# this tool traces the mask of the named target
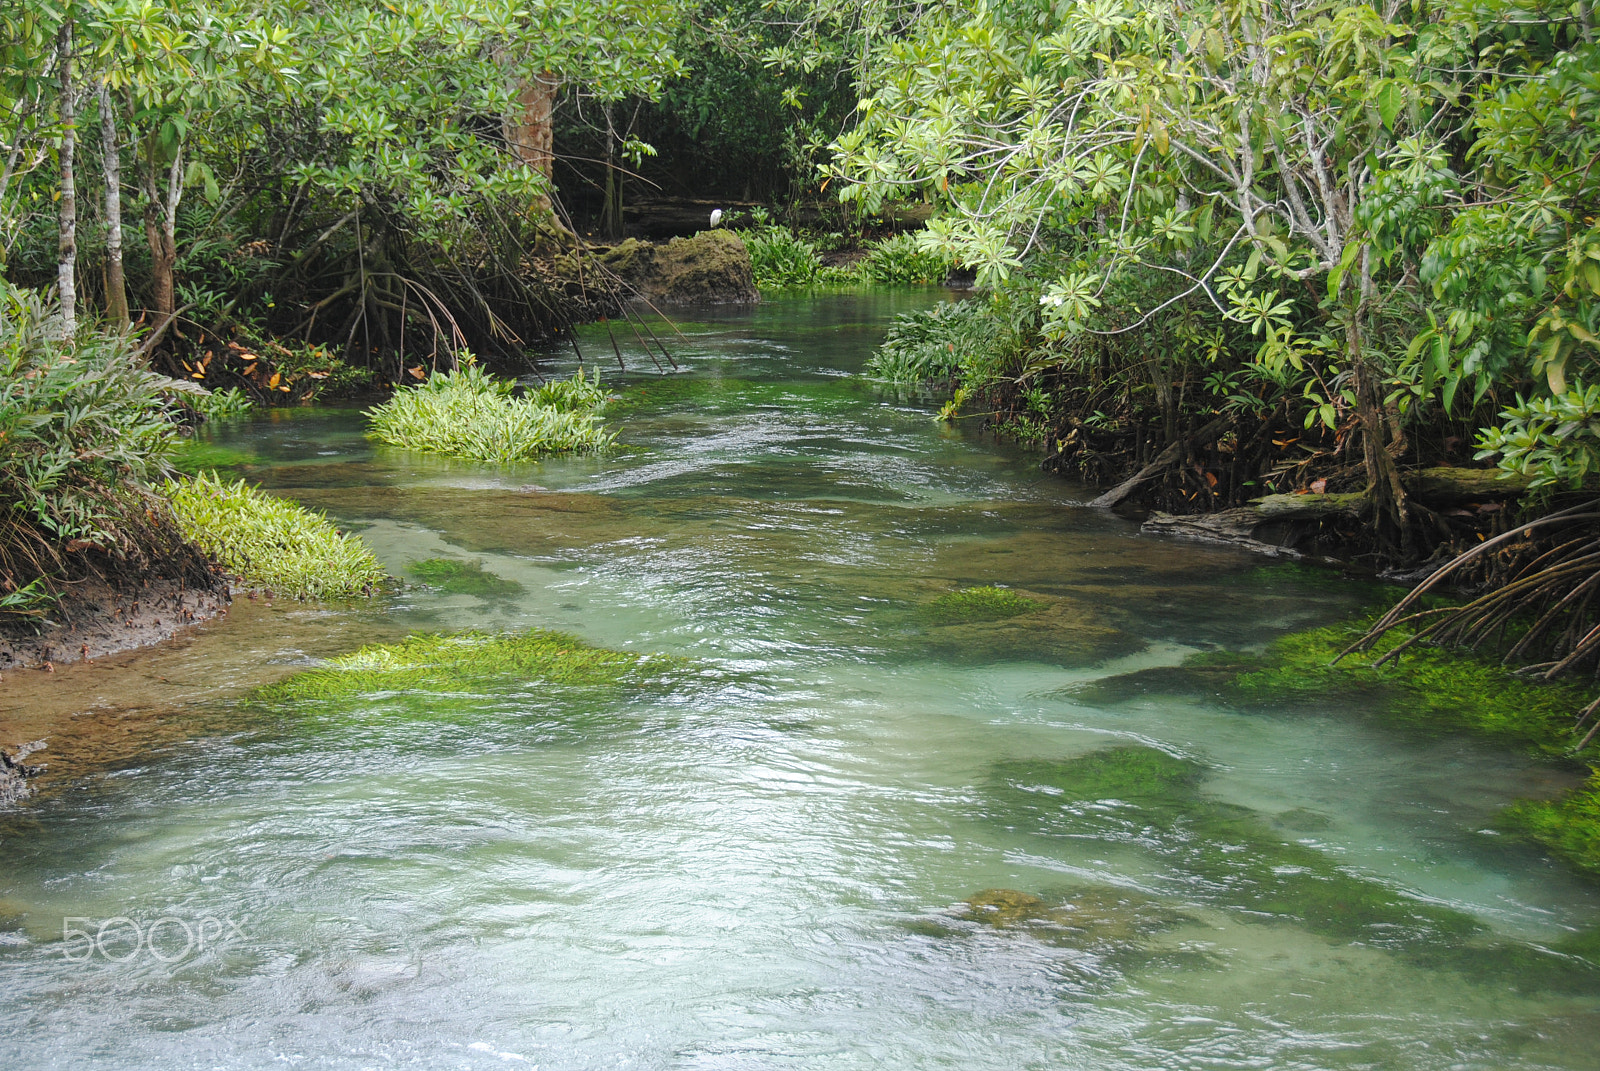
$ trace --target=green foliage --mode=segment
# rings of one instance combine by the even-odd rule
[[[181,441],[171,457],[171,467],[181,473],[192,475],[221,468],[239,467],[260,464],[260,456],[233,448],[193,439]]]
[[[484,569],[481,561],[465,562],[454,559],[432,558],[411,563],[407,571],[422,582],[450,594],[465,594],[486,597],[503,597],[521,594],[525,589],[518,583],[506,580]]]
[[[436,373],[420,386],[398,390],[390,400],[369,411],[371,437],[388,444],[465,459],[505,463],[533,459],[552,453],[599,452],[613,445],[616,436],[604,430],[598,413],[607,398],[597,374],[590,380],[581,368],[569,381],[548,383],[529,396],[515,398],[516,383],[494,379],[469,360],[454,372]]]
[[[164,393],[171,381],[145,370],[125,336],[86,334],[62,342],[51,337],[52,308],[37,296],[0,282],[0,508],[8,518],[31,527],[56,544],[118,548],[128,523],[140,524],[147,505],[141,493],[166,474],[166,461],[178,439]]]
[[[242,479],[229,485],[214,474],[203,473],[169,482],[166,488],[184,535],[246,584],[298,599],[371,596],[386,579],[382,566],[358,537],[339,532],[326,517],[248,486]]]
[[[925,608],[924,613],[935,624],[947,624],[1003,620],[1040,609],[1043,604],[1009,589],[992,586],[981,586],[961,589],[941,595]]]
[[[1530,488],[1558,485],[1579,489],[1590,475],[1600,471],[1600,386],[1585,387],[1580,381],[1570,390],[1547,398],[1517,399],[1517,403],[1501,412],[1502,425],[1485,429],[1478,442],[1480,459],[1499,456],[1498,465],[1504,472],[1531,477]]]
[[[683,665],[681,660],[658,656],[645,656],[593,647],[569,634],[538,629],[508,636],[473,630],[449,635],[417,634],[395,644],[373,644],[255,694],[263,702],[298,702],[308,700],[337,700],[383,692],[458,693],[505,685],[527,687],[532,685],[597,686],[646,681]]]
[[[202,394],[183,393],[176,397],[180,405],[208,421],[217,421],[235,419],[249,414],[255,407],[248,394],[238,388],[227,388]]]
[[[946,381],[959,374],[975,385],[993,378],[1004,360],[1009,332],[985,300],[971,300],[959,302],[942,302],[930,308],[898,316],[886,333],[884,341],[865,366],[866,375],[895,382]]]
[[[1586,785],[1556,800],[1521,801],[1507,809],[1502,816],[1504,826],[1540,844],[1575,867],[1593,876],[1600,877],[1600,768]]]
[[[750,254],[754,278],[759,289],[776,289],[805,286],[817,282],[824,268],[815,246],[781,225],[767,224],[737,231]]]
[[[866,256],[859,265],[860,272],[873,282],[891,285],[903,285],[942,282],[955,265],[954,258],[947,252],[922,246],[914,234],[901,234],[886,238],[870,246]]]

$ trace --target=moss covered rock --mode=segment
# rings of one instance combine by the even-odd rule
[[[620,278],[652,299],[677,304],[754,303],[759,301],[750,255],[743,241],[732,231],[718,229],[702,232],[690,238],[676,238],[659,245],[630,238],[600,255],[601,261]]]
[[[1087,602],[1033,592],[989,586],[960,589],[940,595],[921,609],[928,645],[942,657],[968,661],[1039,661],[1070,666],[1085,665],[1142,649],[1145,642],[1110,623],[1105,615]]]

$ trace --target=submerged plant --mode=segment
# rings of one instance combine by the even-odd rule
[[[484,569],[481,561],[469,562],[443,558],[431,558],[412,563],[406,571],[424,583],[448,593],[484,596],[507,596],[519,594],[525,590],[522,585],[502,578]]]
[[[1042,603],[1009,589],[993,586],[980,586],[961,589],[943,594],[925,608],[925,614],[935,624],[949,624],[1003,620],[1041,609]]]
[[[1554,800],[1524,800],[1512,805],[1501,816],[1502,823],[1509,829],[1539,844],[1577,868],[1594,877],[1600,877],[1600,768],[1596,768],[1585,785]]]
[[[240,480],[229,484],[213,473],[201,473],[169,482],[166,488],[184,535],[248,585],[263,587],[294,598],[337,598],[373,595],[386,578],[383,567],[359,538],[339,532],[323,514],[311,512],[293,502],[268,495]]]
[[[598,414],[607,399],[597,372],[591,380],[581,368],[570,380],[550,382],[528,396],[516,397],[516,383],[493,378],[469,360],[453,372],[435,373],[424,384],[399,390],[390,400],[366,412],[371,421],[369,435],[384,443],[463,459],[506,463],[534,459],[548,454],[601,451],[614,443],[616,437],[603,428]]]
[[[623,652],[594,647],[567,633],[537,629],[518,634],[496,634],[473,630],[449,635],[417,634],[393,644],[372,644],[257,693],[263,701],[323,700],[397,691],[460,692],[508,682],[524,685],[534,683],[580,686],[608,685],[631,681],[644,681],[684,664],[680,659]]]

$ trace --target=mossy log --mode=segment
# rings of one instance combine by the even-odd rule
[[[1295,546],[1309,527],[1330,520],[1362,518],[1370,511],[1370,500],[1363,493],[1347,494],[1275,494],[1256,499],[1244,506],[1202,515],[1180,516],[1159,512],[1152,513],[1140,529],[1143,534],[1171,535],[1207,542],[1237,546],[1273,556],[1299,558],[1304,556]]]
[[[1442,505],[1487,499],[1496,500],[1517,497],[1527,490],[1530,480],[1526,476],[1508,475],[1498,468],[1477,469],[1444,467],[1430,467],[1404,477],[1407,490],[1412,496],[1429,505]]]

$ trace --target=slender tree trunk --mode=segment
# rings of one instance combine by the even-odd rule
[[[604,192],[601,220],[601,231],[608,239],[620,237],[622,227],[621,208],[622,196],[621,179],[616,166],[616,138],[612,118],[612,107],[608,105],[606,111],[606,165]]]
[[[1346,351],[1353,373],[1365,473],[1380,539],[1396,546],[1404,553],[1409,552],[1411,541],[1407,496],[1396,461],[1387,448],[1389,438],[1380,379],[1365,357],[1362,327],[1367,314],[1370,295],[1370,250],[1363,248],[1359,297],[1346,326]]]
[[[58,223],[58,288],[61,311],[62,336],[70,338],[76,332],[76,225],[75,157],[76,105],[72,66],[73,24],[69,18],[64,20],[58,36],[58,49],[61,57],[59,74],[60,82],[59,113],[62,125],[60,153],[60,193]]]
[[[121,197],[120,147],[118,143],[113,99],[108,85],[102,82],[99,88],[103,166],[105,178],[105,215],[107,224],[106,253],[107,259],[106,286],[108,319],[117,330],[123,328],[130,319],[124,273]]]
[[[143,170],[143,182],[145,195],[144,220],[146,235],[152,258],[151,272],[156,311],[164,321],[175,312],[175,264],[177,257],[175,237],[175,224],[178,205],[182,192],[182,151],[180,147],[169,169],[166,198],[161,197],[158,181],[158,167],[153,155],[153,147],[146,153]]]

